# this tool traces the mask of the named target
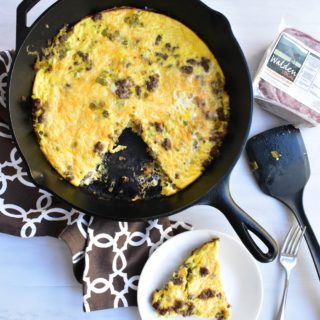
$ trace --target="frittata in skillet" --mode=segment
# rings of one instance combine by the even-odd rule
[[[218,258],[218,251],[219,239],[214,239],[192,252],[191,256],[188,257],[174,274],[172,280],[169,281],[163,289],[159,289],[154,292],[152,296],[152,304],[159,315],[170,316],[196,316],[206,318],[214,318],[220,320],[224,320],[229,319],[229,305],[226,299],[221,280],[220,269]]]
[[[166,16],[152,12],[130,8],[121,8],[102,12],[83,19],[71,28],[64,27],[37,61],[35,66],[37,71],[33,87],[34,106],[33,111],[34,126],[42,151],[55,169],[66,179],[76,186],[88,184],[99,178],[102,159],[106,153],[113,153],[127,147],[117,143],[119,137],[125,128],[129,127],[142,137],[163,172],[163,176],[161,180],[162,194],[170,195],[184,188],[199,177],[211,160],[216,157],[220,145],[226,132],[229,113],[229,100],[224,88],[224,76],[218,63],[206,45],[195,33],[179,22]]]

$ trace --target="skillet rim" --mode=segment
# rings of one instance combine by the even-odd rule
[[[26,159],[21,147],[16,136],[14,126],[11,117],[11,112],[10,95],[12,74],[16,63],[24,44],[37,25],[52,8],[66,0],[58,0],[46,9],[34,22],[28,29],[23,40],[20,44],[13,59],[8,78],[8,84],[6,92],[6,96],[8,105],[9,122],[9,126],[12,131],[13,139],[22,159],[24,160],[25,168],[32,182],[38,187],[52,194],[65,202],[72,207],[91,216],[100,216],[111,220],[122,221],[142,221],[148,219],[154,219],[162,217],[169,216],[184,210],[194,205],[201,204],[207,204],[211,205],[210,196],[217,186],[227,179],[244,149],[245,145],[251,127],[253,108],[253,96],[251,78],[248,65],[242,50],[233,32],[229,20],[220,12],[215,10],[208,6],[200,0],[193,0],[205,9],[212,15],[219,16],[223,21],[226,32],[237,49],[242,61],[242,66],[246,73],[247,83],[249,91],[247,92],[248,96],[247,116],[246,127],[243,133],[243,137],[241,142],[237,148],[237,151],[228,167],[223,173],[217,182],[213,183],[209,189],[198,197],[187,203],[172,210],[146,216],[133,217],[131,216],[123,216],[119,217],[119,212],[115,215],[102,214],[101,212],[94,212],[83,208],[73,203],[65,197],[61,196],[33,176],[31,167]],[[128,210],[128,206],[133,203],[120,200],[121,204],[126,204],[125,208],[116,207],[111,211],[116,211],[120,209]],[[123,7],[133,7],[132,6],[114,6],[98,11],[111,10]],[[168,14],[168,16],[181,22],[195,32],[188,24]],[[158,12],[167,15],[167,14],[148,7],[143,8],[152,12]],[[148,200],[144,201],[142,199],[139,204],[143,203],[148,206]],[[135,7],[140,8],[139,5]],[[201,178],[200,176],[196,181]],[[114,202],[117,200],[111,200]],[[91,14],[86,15],[90,16]]]

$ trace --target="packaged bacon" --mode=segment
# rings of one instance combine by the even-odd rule
[[[258,104],[264,109],[286,120],[293,125],[311,127],[320,124],[320,42],[312,37],[302,32],[292,28],[286,28],[281,32],[276,40],[271,45],[268,49],[259,67],[253,82],[254,97]]]

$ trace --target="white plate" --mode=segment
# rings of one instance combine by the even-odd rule
[[[242,244],[229,236],[223,233],[210,230],[194,230],[185,232],[170,239],[157,249],[148,260],[144,267],[140,277],[138,289],[138,306],[141,317],[144,320],[160,319],[158,318],[151,304],[151,296],[153,291],[157,288],[163,287],[167,281],[171,279],[172,274],[178,267],[190,254],[192,250],[200,246],[207,241],[215,237],[220,237],[220,242],[219,257],[223,283],[228,302],[231,304],[230,319],[237,320],[252,320],[257,319],[260,309],[262,301],[262,278],[256,262]],[[169,319],[181,319],[181,317],[173,317]],[[189,317],[189,319],[200,319],[193,317]]]

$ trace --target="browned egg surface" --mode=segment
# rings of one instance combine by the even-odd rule
[[[148,147],[150,153],[161,169],[162,175],[160,181],[163,195],[171,195],[184,188],[198,178],[212,159],[216,157],[220,145],[226,133],[229,113],[229,100],[224,88],[224,76],[217,61],[205,43],[191,30],[179,22],[164,15],[132,8],[121,8],[113,10],[105,11],[83,19],[70,28],[63,28],[48,47],[43,50],[43,56],[36,61],[36,75],[33,87],[34,106],[33,110],[34,126],[43,153],[60,175],[76,186],[89,184],[98,179],[101,174],[102,159],[105,154],[117,152],[127,147],[118,144],[118,139],[124,129],[129,127],[139,134]]]

